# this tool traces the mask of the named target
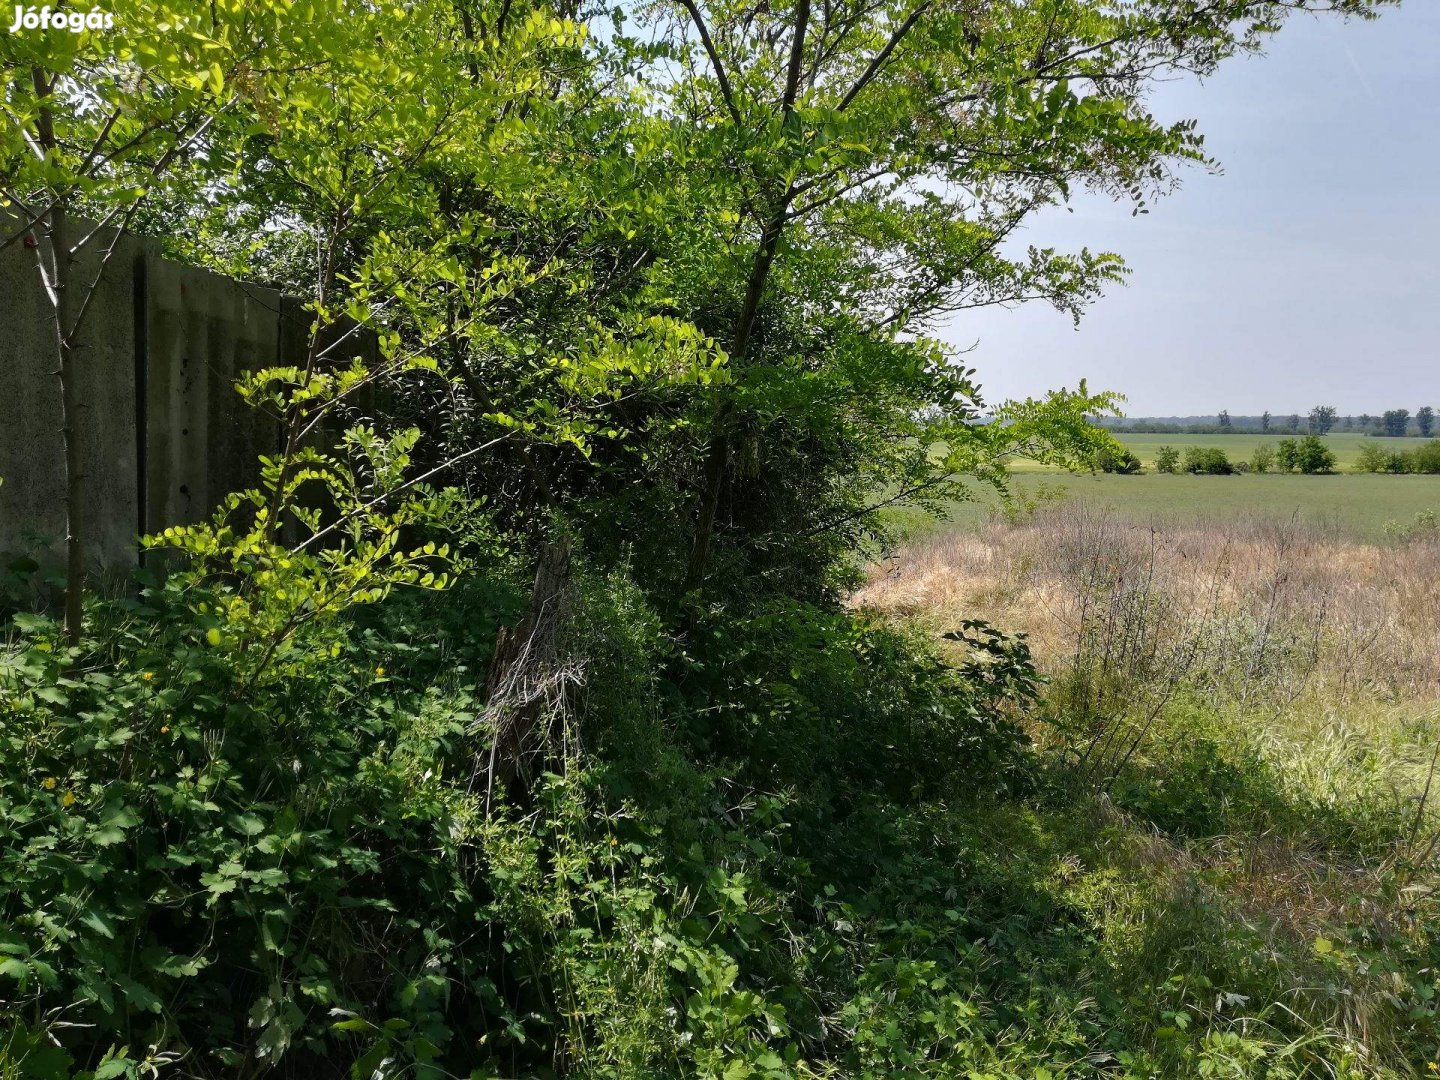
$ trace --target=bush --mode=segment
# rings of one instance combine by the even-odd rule
[[[61,1046],[83,1065],[108,1045],[187,1047],[201,1075],[286,1062],[321,1073],[324,1057],[355,1058],[383,1042],[397,1061],[420,1063],[464,1029],[445,1013],[454,986],[478,986],[496,974],[496,957],[472,940],[483,896],[466,866],[476,818],[472,802],[449,777],[467,760],[474,702],[462,676],[443,691],[392,682],[390,655],[424,654],[415,626],[392,638],[363,640],[352,624],[330,620],[309,623],[281,664],[255,679],[246,666],[247,645],[224,615],[237,598],[176,579],[138,602],[97,612],[98,636],[81,648],[66,647],[50,621],[30,618],[0,674],[0,701],[7,712],[0,772],[0,871],[7,885],[0,909],[10,997],[25,1000],[37,1016],[58,1005],[71,1023]],[[473,998],[474,1021],[484,1023],[483,1005]]]
[[[1418,512],[1412,522],[1406,523],[1395,520],[1387,521],[1383,527],[1385,535],[1403,541],[1416,541],[1431,540],[1440,535],[1440,516],[1433,509]]]
[[[1228,475],[1235,471],[1223,449],[1212,447],[1192,447],[1186,447],[1183,462],[1183,471],[1191,474]]]
[[[1250,458],[1250,466],[1252,471],[1258,474],[1268,473],[1275,466],[1276,454],[1274,446],[1266,441],[1257,445]]]
[[[1432,439],[1422,444],[1409,452],[1409,463],[1411,472],[1422,474],[1440,474],[1440,439]]]
[[[1156,469],[1158,473],[1173,474],[1180,472],[1180,453],[1173,447],[1167,445],[1159,448],[1156,455]]]
[[[1336,457],[1320,436],[1310,434],[1297,439],[1281,439],[1277,448],[1277,461],[1282,471],[1309,474],[1332,473],[1335,469]]]
[[[1376,473],[1388,471],[1389,456],[1383,447],[1374,441],[1367,440],[1362,443],[1357,455],[1355,465],[1355,471],[1365,473]]]
[[[1140,473],[1142,469],[1141,460],[1131,451],[1121,444],[1117,443],[1112,446],[1104,446],[1095,455],[1095,465],[1101,472],[1116,474],[1131,475]]]
[[[1319,435],[1306,435],[1299,439],[1295,457],[1295,466],[1302,474],[1312,474],[1331,473],[1335,471],[1336,457]]]
[[[678,655],[639,590],[619,572],[582,582],[564,653],[587,676],[583,704],[549,718],[557,727],[525,790],[512,796],[473,781],[486,756],[477,683],[500,620],[512,626],[523,597],[503,576],[304,623],[277,661],[257,674],[253,646],[230,616],[240,597],[179,573],[135,602],[92,605],[92,638],[73,650],[50,619],[26,617],[0,662],[0,876],[0,983],[14,1018],[0,1045],[27,1057],[25,1080],[95,1067],[112,1047],[140,1048],[104,1075],[143,1075],[178,1049],[187,1059],[177,1076],[547,1075],[556,1060],[574,1077],[720,1075],[740,1060],[758,1077],[784,1053],[858,1076],[870,1065],[890,1075],[915,1039],[965,1056],[1001,1042],[1002,1030],[954,1011],[975,989],[959,952],[934,951],[943,967],[916,984],[911,1005],[886,1004],[887,977],[910,979],[907,946],[932,938],[967,870],[927,855],[921,798],[962,805],[1035,786],[1034,756],[1016,720],[1039,690],[1027,646],[973,622],[949,634],[969,659],[943,664],[924,636],[790,600],[698,627],[704,660]],[[852,1008],[906,1032],[886,1050],[844,1033]],[[888,919],[906,895],[915,924]],[[47,1032],[34,1018],[63,1014],[65,1024]]]

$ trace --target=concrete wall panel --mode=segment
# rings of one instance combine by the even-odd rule
[[[40,281],[34,250],[18,243],[0,253],[0,478],[0,551],[59,555],[65,532],[65,489],[59,384],[51,308]],[[84,530],[91,567],[122,568],[135,562],[135,537],[139,526],[135,384],[137,270],[143,258],[143,243],[123,236],[99,279],[83,319],[75,360],[82,409],[76,423],[85,478]],[[73,294],[79,300],[96,278],[101,252],[94,244],[74,267]],[[0,237],[10,233],[0,224]]]
[[[310,318],[294,298],[160,258],[149,243],[129,236],[120,239],[86,315],[78,360],[82,411],[77,423],[86,475],[87,559],[94,570],[123,571],[137,564],[136,534],[207,519],[226,494],[256,485],[259,457],[281,449],[280,421],[246,405],[233,387],[239,376],[261,367],[305,364]],[[61,559],[65,526],[60,397],[50,307],[39,280],[33,249],[18,243],[0,252],[0,549],[0,553],[34,553],[54,563]],[[340,365],[357,354],[374,359],[375,341],[369,334],[348,339],[329,361]],[[94,278],[98,250],[77,266],[77,291]],[[318,432],[312,444],[333,445],[340,423]],[[15,223],[0,216],[0,238],[8,237]],[[361,408],[374,405],[367,394]]]
[[[276,364],[280,293],[152,257],[147,264],[146,464],[145,495],[147,531],[206,519],[227,493],[255,485],[260,454],[274,454],[279,444],[279,425],[275,419],[249,407],[235,390],[235,381],[246,372]]]

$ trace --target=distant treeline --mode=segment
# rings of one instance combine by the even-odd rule
[[[1337,472],[1337,456],[1321,435],[1307,434],[1299,437],[1282,437],[1276,443],[1262,442],[1255,444],[1248,459],[1231,460],[1225,448],[1193,445],[1180,448],[1162,444],[1156,451],[1153,464],[1157,473],[1220,475],[1278,472],[1282,473],[1329,474]],[[1440,438],[1420,442],[1405,450],[1390,449],[1394,444],[1362,442],[1353,467],[1355,472],[1440,475]],[[1102,448],[1095,457],[1094,466],[1103,472],[1133,475],[1144,471],[1142,460],[1132,449],[1117,442],[1114,446]]]
[[[1102,417],[1095,422],[1108,429],[1139,433],[1180,434],[1327,434],[1333,431],[1378,436],[1430,438],[1435,431],[1435,409],[1430,406],[1419,407],[1414,414],[1404,408],[1388,410],[1380,414],[1340,415],[1333,406],[1317,406],[1305,414],[1272,415],[1269,411],[1256,416],[1232,415],[1224,411],[1214,415],[1128,418]]]

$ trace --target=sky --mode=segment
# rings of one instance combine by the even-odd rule
[[[988,401],[1033,396],[1088,378],[1090,387],[1124,392],[1130,416],[1307,412],[1315,404],[1333,404],[1345,415],[1440,403],[1440,0],[1409,0],[1372,23],[1306,16],[1293,18],[1260,56],[1235,59],[1204,83],[1191,78],[1164,83],[1150,102],[1158,119],[1199,118],[1208,153],[1223,165],[1221,176],[1190,168],[1180,190],[1133,218],[1129,206],[1087,196],[1035,219],[1022,243],[1119,253],[1133,271],[1128,282],[1094,303],[1075,330],[1070,317],[1040,304],[959,313],[940,333],[976,368]]]

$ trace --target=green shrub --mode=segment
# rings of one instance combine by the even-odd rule
[[[1279,441],[1276,448],[1276,462],[1279,469],[1285,472],[1292,472],[1297,469],[1299,458],[1299,448],[1298,441],[1293,438],[1284,438]]]
[[[1167,445],[1159,448],[1156,455],[1156,472],[1167,474],[1174,474],[1180,472],[1180,452],[1173,447]]]
[[[1192,474],[1227,475],[1235,471],[1223,448],[1190,446],[1186,448],[1183,460],[1183,471]]]
[[[1362,442],[1356,457],[1355,468],[1356,472],[1371,473],[1376,473],[1388,471],[1389,455],[1379,443],[1369,440]]]
[[[1319,435],[1304,435],[1298,442],[1295,455],[1295,469],[1304,474],[1334,473],[1337,458]]]
[[[1266,474],[1275,466],[1276,454],[1274,446],[1267,442],[1263,442],[1255,447],[1250,459],[1250,464],[1252,471],[1258,474]]]
[[[1409,461],[1410,471],[1422,474],[1440,474],[1440,439],[1431,439],[1414,448],[1409,454]]]
[[[388,1029],[387,1052],[402,1061],[423,1062],[452,1039],[445,1003],[455,985],[476,985],[493,975],[494,957],[467,946],[480,900],[464,854],[476,814],[470,799],[445,777],[465,758],[474,701],[463,683],[440,691],[394,684],[376,642],[364,643],[343,622],[310,622],[274,677],[253,679],[245,642],[225,615],[236,596],[176,579],[133,604],[98,611],[99,636],[78,649],[64,646],[57,626],[30,618],[0,674],[5,749],[0,777],[0,871],[8,884],[1,904],[10,993],[40,1012],[59,1006],[76,1026],[61,1044],[82,1065],[108,1044],[188,1046],[198,1071],[359,1056]],[[337,1009],[354,1019],[334,1027]]]
[[[1295,439],[1283,439],[1278,443],[1276,456],[1277,464],[1282,471],[1309,474],[1329,473],[1335,471],[1336,457],[1320,436],[1311,434]]]
[[[268,599],[178,573],[134,602],[94,605],[91,638],[72,650],[49,619],[25,618],[0,667],[0,875],[0,987],[29,1018],[64,1010],[65,1028],[11,1027],[9,1039],[88,1069],[122,1046],[121,1068],[147,1068],[183,1047],[188,1075],[373,1073],[382,1059],[393,1074],[537,1075],[561,1059],[572,1076],[720,1075],[740,1060],[756,1075],[803,1057],[843,1069],[892,1068],[929,1032],[954,1058],[993,1064],[1002,1029],[957,1005],[973,992],[960,941],[931,954],[907,953],[951,904],[935,895],[898,926],[871,905],[898,826],[913,830],[914,859],[924,845],[920,799],[972,801],[1034,786],[1035,763],[1016,719],[1039,690],[1027,647],[975,622],[952,633],[968,659],[943,664],[922,638],[837,611],[786,602],[696,628],[704,657],[677,656],[641,593],[620,572],[583,580],[564,650],[585,670],[586,695],[560,726],[519,803],[472,782],[485,753],[476,683],[501,620],[513,625],[521,597],[502,574],[421,598],[408,593],[301,623],[271,666],[256,669],[254,633]],[[914,895],[940,866],[926,856],[885,886]],[[914,987],[904,1004],[885,999],[893,979]]]
[[[1386,535],[1402,541],[1427,540],[1440,535],[1440,516],[1433,510],[1428,509],[1417,513],[1412,521],[1408,523],[1392,520],[1385,523],[1383,528]]]
[[[1115,445],[1102,447],[1095,456],[1095,465],[1102,472],[1114,474],[1134,475],[1141,472],[1142,464],[1138,456],[1121,444],[1117,443]]]

